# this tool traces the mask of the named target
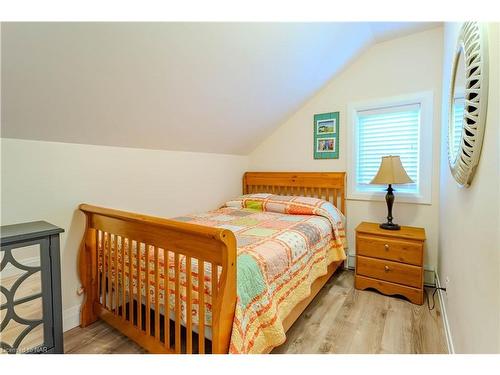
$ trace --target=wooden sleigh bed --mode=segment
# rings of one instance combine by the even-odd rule
[[[237,298],[236,271],[237,246],[234,234],[228,230],[81,204],[80,209],[86,216],[86,226],[79,255],[79,271],[84,299],[81,310],[81,326],[86,327],[100,318],[133,340],[151,353],[228,353]],[[246,172],[243,178],[243,194],[266,193],[320,198],[332,202],[345,216],[345,172]],[[181,298],[188,312],[193,300],[193,290],[191,286],[195,281],[200,285],[206,274],[202,266],[194,281],[191,272],[191,260],[211,265],[211,328],[205,327],[204,308],[199,308],[199,324],[194,324],[190,314],[186,314],[186,321],[181,323]],[[336,270],[342,265],[343,261],[329,263],[327,274],[316,279],[311,286],[311,293],[294,307],[283,321],[284,331],[288,330]],[[145,271],[146,285],[153,284],[154,303],[147,297],[129,299],[133,294],[132,283],[122,288],[119,280],[125,280],[125,271],[132,276],[135,272]],[[174,293],[169,296],[169,287],[165,288],[167,308],[163,309],[159,302],[160,285],[163,281],[160,275],[160,249],[167,249],[172,258],[166,257],[164,274],[168,274],[167,266],[175,270],[174,282],[175,286]],[[144,270],[137,258],[138,270],[134,268],[133,255],[132,245],[140,248],[149,246],[154,255],[153,268],[147,261]],[[186,258],[185,295],[180,294],[180,257]],[[204,293],[199,293],[199,304],[203,306]],[[107,272],[106,267],[111,267],[113,272]],[[138,277],[139,289],[141,281]]]

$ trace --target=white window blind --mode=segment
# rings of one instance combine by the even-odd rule
[[[358,111],[357,116],[358,121],[357,128],[357,141],[356,190],[368,192],[373,191],[380,191],[380,186],[369,184],[378,170],[382,156],[391,155],[400,155],[403,166],[410,177],[416,183],[393,186],[399,192],[418,193],[419,175],[419,152],[420,114],[421,110],[420,103],[413,104],[394,106]]]
[[[453,112],[453,123],[452,136],[451,138],[454,155],[457,155],[458,151],[459,151],[461,138],[463,120],[465,105],[465,99],[462,97],[458,97],[454,99]]]

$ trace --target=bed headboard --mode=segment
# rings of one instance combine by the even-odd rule
[[[297,195],[320,198],[332,202],[345,216],[345,172],[246,172],[243,177],[243,194],[262,193],[270,193],[280,195]]]

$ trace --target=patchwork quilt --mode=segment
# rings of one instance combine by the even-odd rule
[[[284,196],[265,194],[252,194],[227,202],[222,208],[205,213],[177,217],[172,220],[228,229],[235,234],[237,242],[237,300],[230,347],[230,353],[264,353],[283,343],[286,338],[282,323],[290,311],[302,300],[311,294],[311,284],[319,277],[327,273],[327,267],[331,262],[345,259],[346,240],[342,213],[329,202],[316,198]],[[192,259],[192,314],[193,324],[198,325],[198,292],[203,289],[206,310],[205,325],[211,326],[211,271],[209,263],[205,263],[205,278],[203,288],[197,286],[198,262]],[[145,269],[146,259],[150,262],[150,285],[147,292],[154,307],[154,254],[151,247],[147,255],[143,244],[141,250],[141,264],[142,295],[145,295]],[[169,272],[170,308],[174,306],[175,273],[172,253],[169,253]],[[185,258],[181,256],[181,297],[185,296],[186,278]],[[128,243],[117,245],[125,247],[126,280],[124,285],[128,291]],[[160,281],[164,280],[163,276],[164,251],[159,252]],[[137,296],[137,267],[134,263],[133,290]],[[183,300],[181,307],[183,325],[186,320],[186,306]],[[160,303],[164,307],[164,286],[161,282]],[[135,263],[137,250],[135,245],[132,250]],[[122,262],[118,260],[119,270]]]

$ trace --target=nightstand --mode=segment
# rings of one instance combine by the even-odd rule
[[[355,289],[362,289],[373,288],[384,294],[393,295],[397,294],[405,297],[415,304],[423,305],[423,280],[424,276],[423,267],[425,232],[423,228],[401,226],[401,230],[389,230],[381,229],[377,223],[362,222],[356,229],[356,260]]]

